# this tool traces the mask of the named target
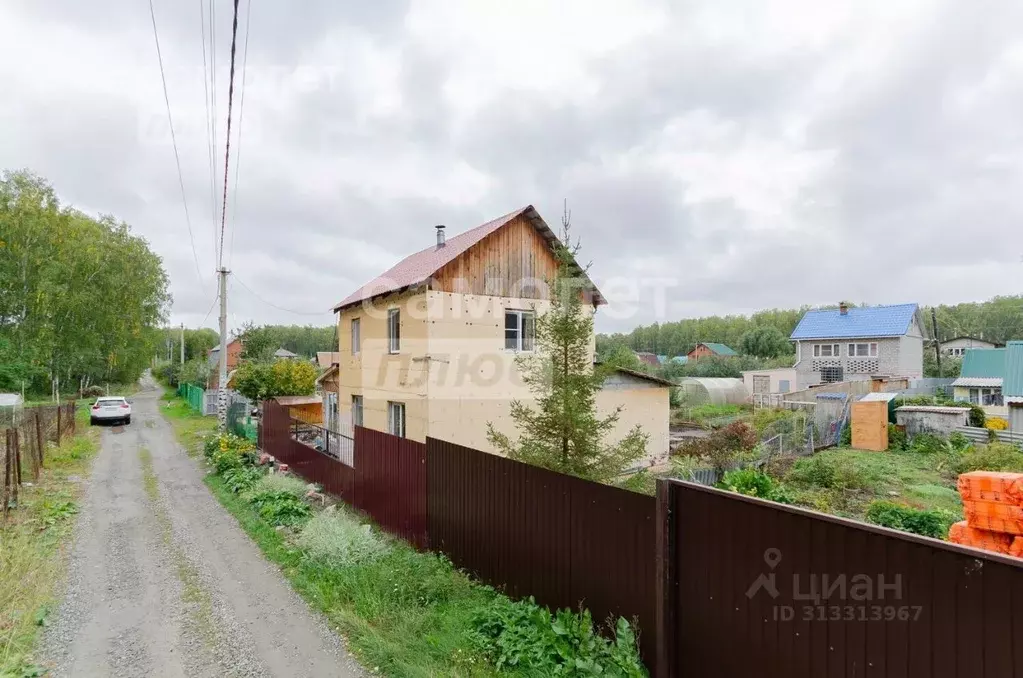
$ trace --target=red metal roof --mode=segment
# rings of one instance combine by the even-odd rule
[[[519,216],[525,216],[549,242],[558,239],[532,206],[528,205],[456,236],[448,238],[443,247],[433,246],[408,256],[393,267],[357,290],[333,307],[334,311],[389,293],[398,291],[424,283],[447,264],[497,230]],[[596,303],[606,303],[598,291],[591,283]]]

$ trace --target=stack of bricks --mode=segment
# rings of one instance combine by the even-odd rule
[[[950,529],[948,538],[951,542],[1023,558],[1023,474],[985,471],[979,471],[959,475],[958,489],[964,505],[965,520],[953,525]]]

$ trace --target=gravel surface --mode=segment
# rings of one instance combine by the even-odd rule
[[[158,388],[149,381],[134,399],[131,426],[104,428],[102,444],[87,485],[68,571],[65,597],[44,637],[40,654],[54,677],[141,676],[147,678],[237,676],[363,676],[363,672],[344,649],[340,638],[307,606],[202,483],[202,472],[177,444],[170,426],[158,413]]]

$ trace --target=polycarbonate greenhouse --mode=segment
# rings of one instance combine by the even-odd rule
[[[748,394],[742,379],[730,378],[705,378],[689,377],[681,380],[679,387],[685,402],[691,406],[697,406],[705,404],[741,404],[747,402]]]

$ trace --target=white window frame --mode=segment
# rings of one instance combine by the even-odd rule
[[[504,346],[505,350],[517,352],[532,352],[535,348],[535,312],[528,310],[505,309]],[[513,340],[514,345],[509,347],[509,333],[508,320],[510,316],[516,318],[515,336]],[[531,331],[526,333],[528,319],[528,327]]]
[[[388,432],[392,435],[403,438],[405,437],[406,427],[406,414],[404,402],[388,401]]]
[[[352,318],[350,322],[351,344],[351,349],[352,355],[356,355],[360,353],[361,349],[361,318]]]
[[[333,431],[337,431],[339,426],[338,393],[334,391],[326,391],[327,421],[327,429]]]
[[[351,404],[352,418],[352,422],[353,426],[364,426],[364,405],[363,396],[359,395],[353,395]]]
[[[841,357],[841,353],[840,344],[836,343],[829,343],[825,344],[814,344],[814,358],[825,357]],[[823,347],[827,346],[831,346],[832,355],[823,355]]]
[[[396,308],[388,309],[387,323],[388,343],[388,352],[391,354],[396,354],[400,352],[400,309]]]
[[[849,343],[847,347],[849,358],[876,358],[878,354],[878,344],[875,342],[857,342],[853,343]],[[867,347],[867,354],[861,355],[859,352],[859,347]]]

